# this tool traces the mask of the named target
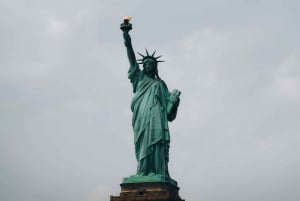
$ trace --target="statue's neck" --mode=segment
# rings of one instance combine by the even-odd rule
[[[146,75],[149,79],[150,78],[154,79],[155,77],[155,73],[153,72],[145,72],[144,70],[145,77]]]

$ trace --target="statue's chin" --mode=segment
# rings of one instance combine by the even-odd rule
[[[153,72],[149,71],[144,71],[145,75],[147,75],[149,77],[154,78],[155,76],[155,74]]]

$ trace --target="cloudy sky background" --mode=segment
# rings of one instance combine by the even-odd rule
[[[300,139],[300,26],[299,1],[260,0],[198,1],[147,1],[137,0],[131,1],[97,0],[76,1],[58,0],[0,0],[0,201],[100,201],[109,200],[109,195],[118,195],[122,178],[134,174],[136,169],[131,122],[130,102],[133,94],[127,75],[128,63],[119,26],[124,15],[131,15],[134,28],[131,33],[134,49],[143,53],[145,47],[164,55],[166,62],[159,65],[160,77],[165,80],[170,89],[177,88],[182,91],[181,102],[177,119],[171,123],[170,174],[179,184],[181,197],[189,201],[300,201],[300,149],[299,145]]]

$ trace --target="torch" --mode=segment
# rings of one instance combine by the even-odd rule
[[[126,16],[123,18],[123,22],[120,26],[120,28],[123,32],[127,32],[128,33],[132,28],[132,24],[128,22],[132,19],[131,18],[130,16]]]

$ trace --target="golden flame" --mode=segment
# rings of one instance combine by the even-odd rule
[[[127,16],[126,16],[123,18],[124,22],[129,22],[132,18],[133,17]]]

